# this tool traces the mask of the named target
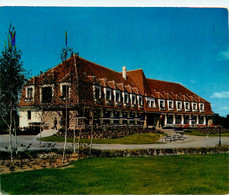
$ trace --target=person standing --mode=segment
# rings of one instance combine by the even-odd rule
[[[53,129],[56,129],[57,131],[57,118],[55,116],[54,120],[54,124]]]

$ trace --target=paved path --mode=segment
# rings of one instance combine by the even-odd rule
[[[104,149],[102,150],[109,149],[136,149],[157,148],[177,148],[181,147],[185,148],[190,147],[212,147],[218,144],[219,142],[219,137],[197,136],[187,136],[188,139],[181,141],[171,142],[163,144],[137,144],[139,145],[131,144],[126,145],[122,144],[93,144],[93,148],[98,149]],[[29,144],[30,146],[29,150],[36,149],[49,149],[51,144],[52,146],[55,144],[54,148],[63,148],[63,143],[55,143],[41,142],[40,146],[40,141],[36,140],[39,138],[36,136],[17,136],[18,146],[18,150],[23,151]],[[0,150],[4,151],[8,150],[9,140],[9,135],[0,135]],[[220,142],[224,145],[229,145],[229,137],[222,137],[222,142]],[[68,148],[72,148],[72,144],[68,142]],[[15,143],[14,138],[13,139],[13,143]]]

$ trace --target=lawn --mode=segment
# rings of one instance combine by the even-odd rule
[[[48,169],[6,174],[1,176],[1,183],[2,191],[12,194],[84,194],[146,194],[228,194],[228,154],[210,154],[208,155],[185,155],[165,156],[149,157],[115,158],[91,158],[75,161],[72,167],[61,169]]]
[[[193,129],[189,129],[189,130],[185,132],[185,131],[182,133],[189,135],[204,136],[208,135],[209,136],[213,136],[211,137],[217,136],[218,138],[219,134],[220,133],[212,134],[208,134],[202,133],[198,131]],[[225,132],[227,133],[221,133],[221,136],[225,136],[225,137],[229,136],[229,132]]]
[[[143,133],[141,134],[136,134],[120,138],[110,139],[93,139],[93,143],[98,144],[150,144],[159,143],[160,136],[163,134],[155,133]],[[64,137],[59,137],[54,135],[54,136],[47,137],[41,138],[42,141],[53,142],[64,142]],[[90,139],[81,139],[80,143],[90,143]],[[67,142],[73,142],[73,140],[72,138],[68,138]],[[76,139],[76,142],[78,142],[78,139]]]

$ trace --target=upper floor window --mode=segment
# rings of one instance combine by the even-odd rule
[[[199,107],[201,112],[205,111],[204,110],[204,103],[199,103]]]
[[[193,111],[197,111],[198,110],[197,107],[197,103],[194,103],[193,101],[192,106]]]
[[[135,94],[131,94],[131,102],[134,106],[137,102],[136,99],[136,95]]]
[[[165,100],[160,99],[158,100],[159,108],[164,109],[165,109]]]
[[[115,91],[115,100],[116,102],[120,102],[121,100],[121,98],[120,91]]]
[[[102,90],[100,86],[94,86],[94,98],[97,99],[101,98],[102,92]]]
[[[30,101],[34,99],[34,86],[27,86],[26,89],[26,98],[25,96],[26,100],[26,101]]]
[[[168,107],[170,110],[174,109],[174,101],[170,100],[168,100]]]
[[[137,95],[139,96],[137,96],[138,102],[139,107],[141,105],[142,107],[143,103],[143,99],[142,96]]]
[[[182,102],[181,101],[177,101],[176,103],[177,107],[177,110],[182,110]]]
[[[70,97],[70,88],[71,90],[70,85],[69,83],[62,83],[61,82],[60,87],[61,96],[63,99],[64,100]]]
[[[41,87],[41,102],[44,103],[50,103],[52,102],[53,94],[53,86],[51,85],[45,85]]]
[[[124,103],[129,103],[129,96],[126,92],[124,95]]]
[[[156,107],[155,104],[155,99],[151,97],[146,97],[147,105],[149,107],[153,107],[151,108]]]
[[[105,92],[105,96],[106,100],[111,100],[112,98],[112,90],[108,88],[105,88],[104,91]]]
[[[190,110],[190,102],[186,102],[184,103],[185,107],[185,110]]]

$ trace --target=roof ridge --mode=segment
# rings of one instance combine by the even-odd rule
[[[137,71],[138,70],[142,70],[143,72],[143,69],[141,67],[140,69],[130,70],[129,70],[125,72]]]
[[[177,84],[184,86],[181,84],[176,82],[166,81],[156,79],[146,78],[148,80],[152,80],[164,82]]]
[[[93,62],[85,59],[79,56],[80,59],[93,64],[101,67],[116,73],[120,74],[120,72],[118,72],[109,68],[106,67]]]

